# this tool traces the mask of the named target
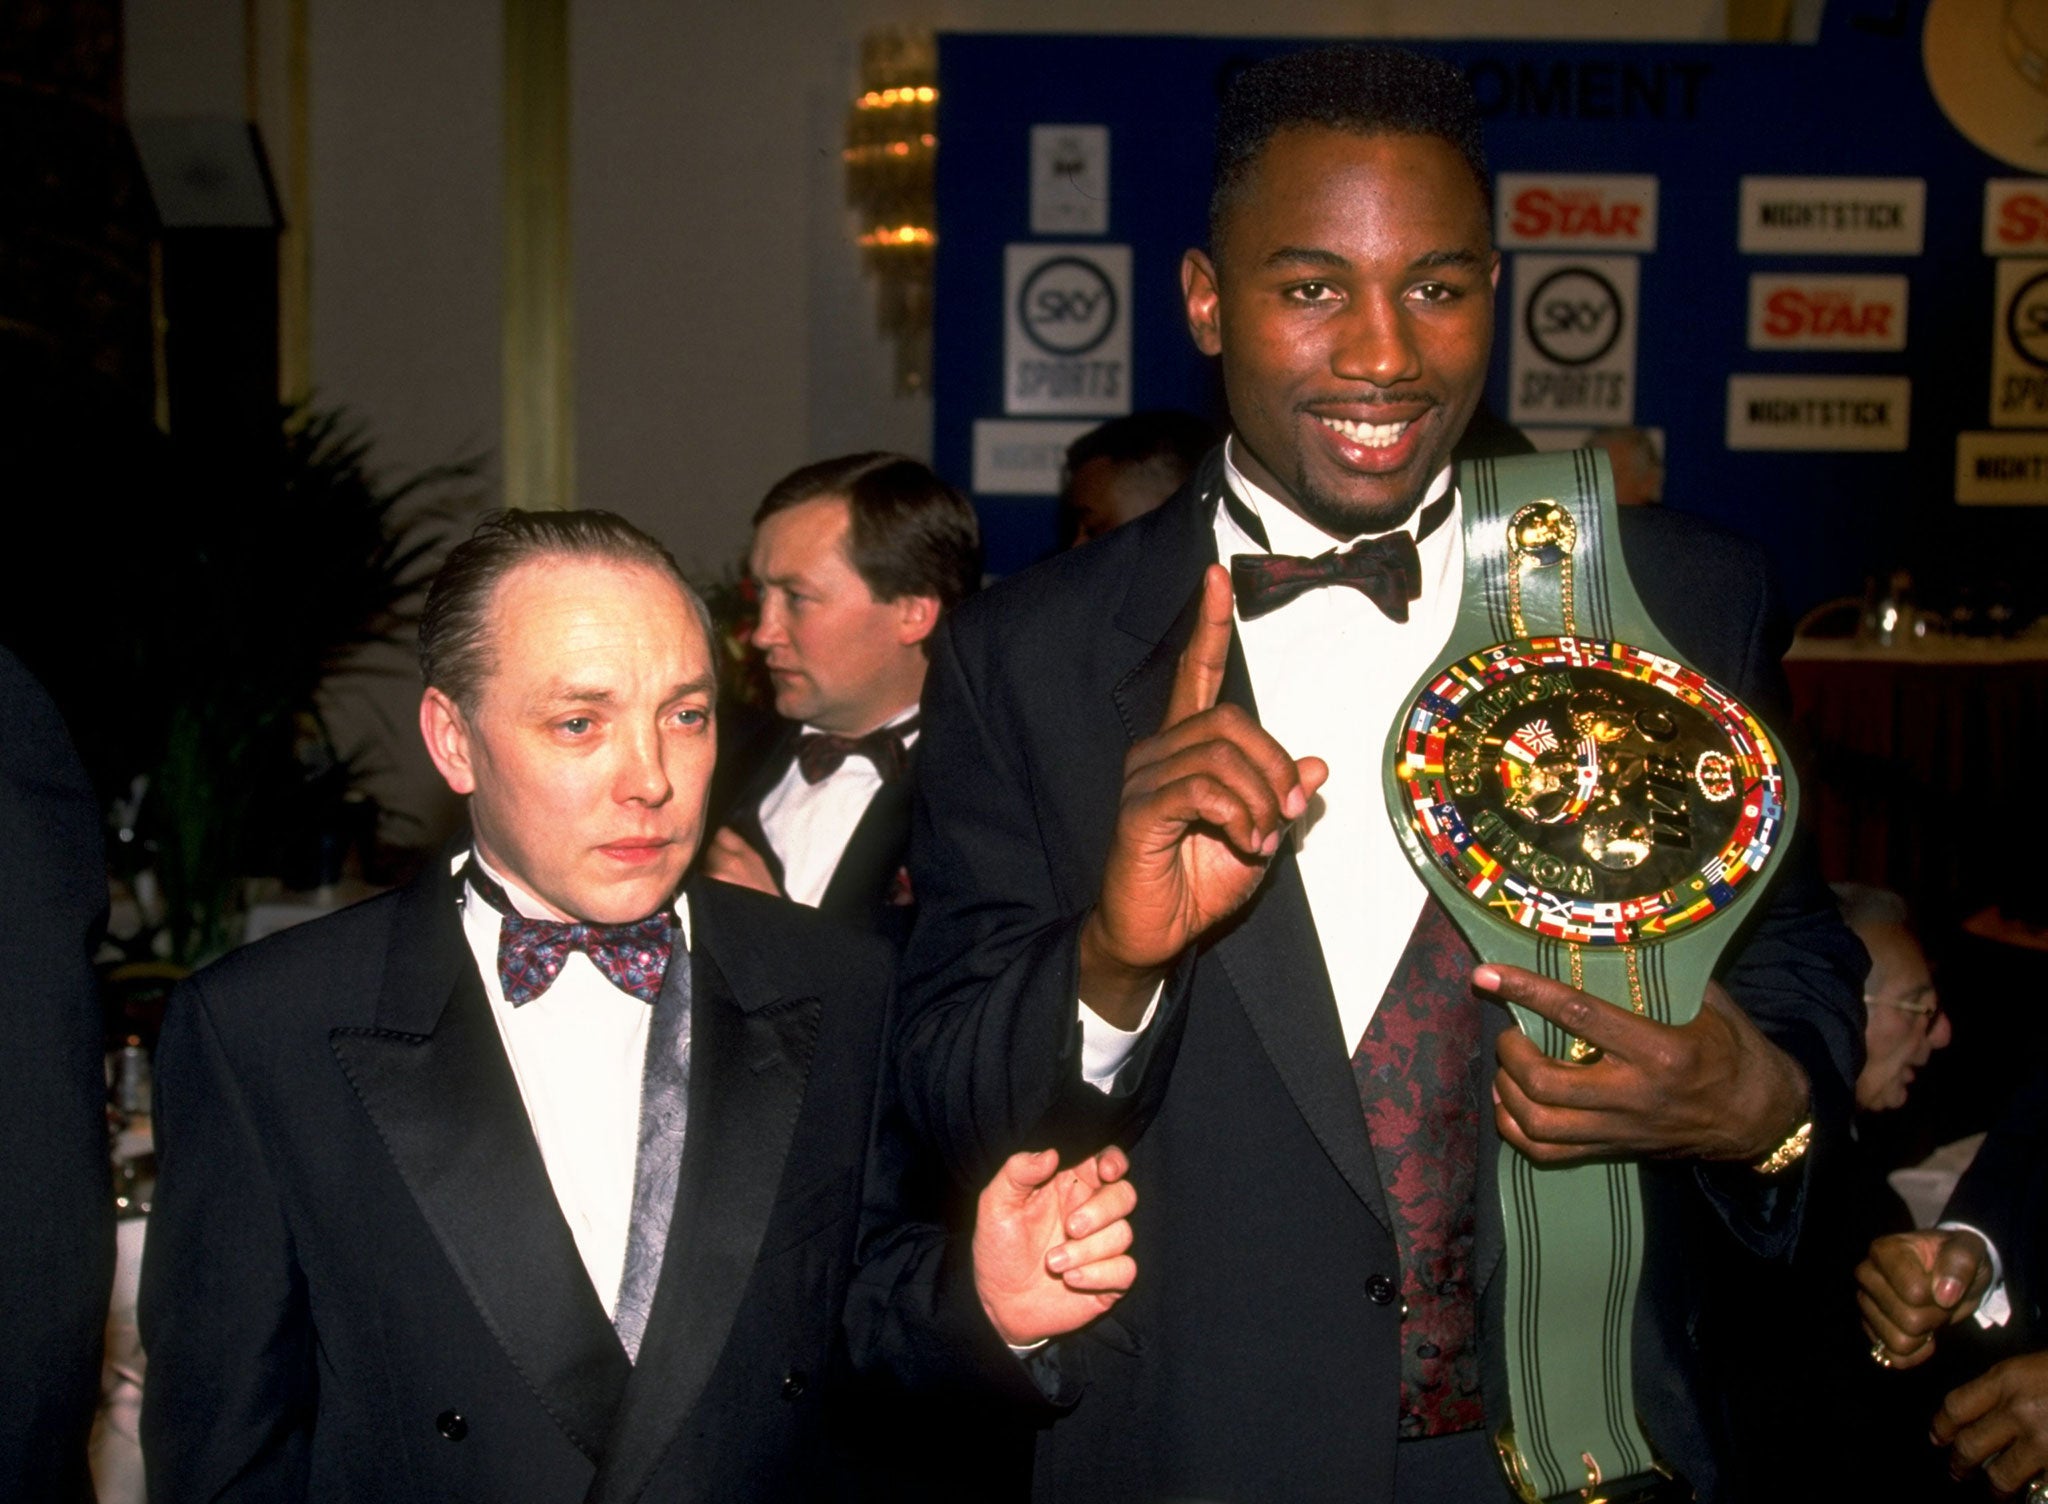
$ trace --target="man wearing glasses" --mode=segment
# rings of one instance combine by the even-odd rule
[[[1864,988],[1866,1058],[1855,1082],[1855,1135],[1813,1166],[1799,1252],[1790,1266],[1757,1268],[1744,1283],[1743,1315],[1802,1361],[1779,1369],[1735,1358],[1740,1370],[1725,1375],[1729,1423],[1737,1439],[1734,1496],[1762,1504],[1823,1497],[1920,1498],[1902,1479],[1940,1485],[1926,1470],[1935,1459],[1921,1443],[1932,1403],[1877,1364],[1881,1354],[1859,1325],[1852,1273],[1874,1239],[1911,1228],[1911,1213],[1886,1182],[1887,1166],[1872,1146],[1868,1115],[1904,1107],[1917,1073],[1953,1033],[1904,900],[1890,890],[1839,882],[1833,886],[1841,917],[1868,951],[1872,964]],[[1859,1437],[1848,1451],[1802,1445],[1801,1435],[1826,1433]],[[1940,1240],[1939,1232],[1906,1235]]]
[[[1953,1037],[1950,1019],[1941,1009],[1926,956],[1912,930],[1904,900],[1889,891],[1852,884],[1836,884],[1835,889],[1845,921],[1864,944],[1872,963],[1864,994],[1868,1015],[1865,1031],[1866,1060],[1854,1086],[1858,1109],[1866,1113],[1903,1107],[1915,1073]]]
[[[1978,1471],[2001,1498],[2024,1490],[2032,1504],[2048,1499],[2048,1205],[2048,1068],[2037,1067],[1988,1136],[1933,1228],[1879,1237],[1856,1272],[1858,1302],[1872,1358],[1888,1369],[1913,1369],[1935,1356],[1937,1345],[1954,1348],[1939,1378],[1945,1392],[1928,1425],[1927,1438],[1945,1451],[1947,1467],[1959,1479]],[[1915,1067],[1949,1040],[1949,1029],[1916,946],[1913,966],[1899,966],[1866,937],[1874,962],[1867,989],[1869,1061],[1856,1087],[1859,1105],[1896,1106]],[[1880,1065],[1881,1038],[1894,1055],[1892,1096],[1874,1103],[1865,1099],[1865,1081]]]

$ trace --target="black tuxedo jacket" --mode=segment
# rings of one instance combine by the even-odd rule
[[[851,835],[817,907],[819,913],[841,925],[881,937],[900,949],[909,931],[913,914],[897,884],[905,865],[909,838],[911,790],[918,750],[912,746],[909,777],[880,787]],[[795,759],[798,729],[785,721],[743,787],[726,821],[762,855],[779,884],[783,880],[782,863],[767,839],[760,820],[760,805],[787,773]]]
[[[2002,1260],[2012,1312],[2007,1326],[1973,1338],[1999,1357],[2048,1348],[2048,1066],[2033,1073],[1986,1139],[1970,1167],[1960,1179],[1943,1214],[1943,1220],[1960,1220],[1983,1231],[1994,1243]]]
[[[692,1063],[688,1129],[670,1243],[637,1365],[625,1358],[554,1197],[458,917],[456,890],[441,862],[414,886],[247,948],[192,979],[173,999],[160,1047],[157,1101],[161,1175],[144,1273],[141,1319],[151,1362],[143,1425],[152,1498],[365,1501],[779,1500],[837,1496],[853,1483],[829,1431],[847,1367],[903,1361],[926,1384],[1009,1371],[1022,1398],[1035,1398],[935,1235],[894,1225],[886,1149],[869,1150],[888,1009],[887,951],[831,932],[794,906],[713,882],[692,885]],[[870,1267],[853,1279],[865,1200]]]
[[[107,898],[97,801],[54,704],[14,656],[0,649],[0,697],[9,721],[0,736],[0,1050],[0,1233],[0,1445],[0,1499],[75,1500],[91,1497],[85,1445],[99,1394],[101,1357],[114,1255],[106,1125],[102,1012],[92,961]]]
[[[1132,1152],[1139,1282],[1124,1302],[1061,1351],[1084,1395],[1040,1440],[1036,1492],[1045,1499],[1355,1501],[1391,1498],[1400,1372],[1398,1310],[1367,1298],[1376,1275],[1399,1279],[1391,1224],[1298,868],[1283,856],[1247,908],[1182,958],[1148,1034],[1149,1055],[1130,1094],[1108,1098],[1079,1081],[1075,939],[1099,887],[1129,745],[1158,728],[1212,541],[1219,467],[1213,456],[1186,490],[1153,514],[978,596],[941,625],[926,691],[911,863],[921,914],[904,960],[904,1091],[921,1125],[971,1178],[1007,1149],[1055,1140],[1074,1153],[1114,1139]],[[1782,1253],[1796,1226],[1801,1175],[1765,1182],[1746,1167],[1644,1166],[1651,1252],[1636,1324],[1637,1406],[1662,1450],[1712,1499],[1715,1449],[1695,1377],[1703,1278],[1723,1255]],[[1786,878],[1723,979],[1764,1030],[1805,1065],[1822,1120],[1844,1121],[1860,1043],[1861,952],[1817,882]],[[1673,643],[1707,673],[1756,699],[1774,668],[1760,567],[1750,552],[1680,517],[1645,512],[1626,523],[1632,574]],[[1485,1388],[1493,1426],[1502,1420],[1501,1229],[1488,1048],[1470,1063],[1469,1098],[1482,1130],[1476,1264]],[[1242,653],[1234,648],[1224,697],[1252,706]]]
[[[1907,1481],[1941,1458],[1926,1442],[1926,1428],[1943,1391],[1928,1384],[1932,1367],[1902,1373],[1880,1369],[1871,1361],[1855,1298],[1854,1272],[1876,1237],[1912,1228],[1912,1214],[1887,1183],[1885,1163],[1865,1140],[1850,1139],[1812,1154],[1800,1247],[1790,1264],[1760,1269],[1742,1309],[1727,1313],[1735,1339],[1714,1355],[1716,1387],[1726,1400],[1731,1453],[1724,1475],[1740,1504],[1806,1504],[1819,1499],[1910,1499],[1919,1504],[1942,1496],[1937,1477],[1920,1493]],[[1759,1361],[1759,1334],[1773,1351],[1791,1361]]]
[[[1850,1388],[1850,1403],[1816,1408],[1809,1397],[1801,1402],[1807,1425],[1798,1428],[1811,1474],[1827,1476],[1825,1488],[1757,1494],[1761,1504],[1793,1504],[1819,1497],[1913,1500],[1915,1504],[1979,1504],[1991,1495],[1978,1477],[1957,1482],[1948,1474],[1948,1453],[1927,1443],[1928,1424],[1950,1390],[1979,1378],[1999,1362],[2048,1349],[2048,1066],[2038,1066],[2001,1113],[1938,1219],[1967,1223],[1989,1236],[2001,1257],[2011,1313],[2005,1325],[1982,1328],[1971,1318],[1939,1331],[1932,1361],[1903,1373],[1878,1371],[1867,1361],[1867,1341],[1858,1329],[1850,1361],[1877,1378],[1878,1397],[1851,1409],[1866,1390]],[[1853,1445],[1812,1447],[1813,1436],[1854,1437]],[[1835,1424],[1832,1433],[1814,1431],[1814,1422]],[[1828,1382],[1825,1370],[1818,1370],[1816,1382]]]

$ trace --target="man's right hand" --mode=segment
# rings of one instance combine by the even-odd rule
[[[1188,944],[1250,899],[1290,824],[1303,814],[1329,771],[1319,758],[1294,759],[1240,707],[1217,703],[1227,664],[1233,617],[1230,577],[1220,565],[1206,570],[1196,628],[1179,661],[1161,731],[1135,745],[1126,758],[1121,805],[1098,901],[1080,935],[1079,993],[1092,1009],[1119,1028],[1135,1028],[1159,983]]]
[[[1935,1331],[1971,1316],[1989,1287],[1993,1268],[1984,1239],[1969,1231],[1932,1229],[1889,1235],[1875,1240],[1865,1261],[1857,1268],[1858,1302],[1866,1334],[1882,1346],[1890,1367],[1901,1369],[1917,1366],[1933,1355]]]
[[[702,864],[705,875],[716,880],[748,888],[774,896],[785,896],[773,877],[763,856],[730,827],[721,827],[705,846]]]

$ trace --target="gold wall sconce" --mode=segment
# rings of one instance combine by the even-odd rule
[[[890,27],[871,31],[862,39],[861,90],[849,109],[843,153],[848,203],[859,213],[858,240],[866,267],[877,279],[878,327],[896,343],[896,391],[907,396],[926,392],[930,380],[933,265],[936,243],[934,175],[938,89],[935,37],[927,30]]]

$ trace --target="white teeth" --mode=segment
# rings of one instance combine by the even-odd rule
[[[1383,424],[1358,423],[1347,420],[1319,416],[1319,422],[1351,441],[1372,448],[1389,447],[1399,439],[1412,420]]]

